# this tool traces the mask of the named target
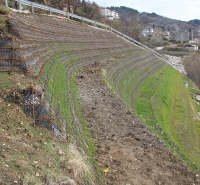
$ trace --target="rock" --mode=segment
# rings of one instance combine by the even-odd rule
[[[196,95],[197,102],[198,101],[200,101],[200,95]]]
[[[10,136],[8,136],[4,137],[8,140],[10,140]]]
[[[72,179],[68,177],[62,177],[62,179],[59,179],[60,184],[64,184],[63,185],[65,184],[70,185],[76,185],[76,182]],[[80,182],[79,182],[80,184],[82,183]]]
[[[27,134],[32,140],[33,136],[32,132],[28,131]]]
[[[60,156],[64,156],[66,154],[61,150],[59,150],[58,153]]]
[[[188,87],[188,83],[186,82],[184,82],[185,87],[189,88]]]
[[[39,162],[37,161],[33,161],[34,164],[37,164]]]
[[[15,166],[19,168],[26,168],[28,164],[29,163],[23,160],[18,160],[15,162]]]
[[[35,175],[37,177],[39,177],[40,176],[38,172],[36,172]]]
[[[17,182],[19,181],[14,181],[15,184],[19,183]]]

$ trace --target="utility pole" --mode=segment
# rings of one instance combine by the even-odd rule
[[[183,44],[183,33],[181,31],[181,44]]]
[[[193,42],[193,29],[192,31],[192,38],[191,38]]]

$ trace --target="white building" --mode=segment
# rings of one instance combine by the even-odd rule
[[[117,12],[113,11],[110,10],[104,7],[100,7],[102,8],[99,10],[101,10],[101,14],[104,16],[109,18],[110,19],[119,19],[119,14]]]
[[[198,46],[196,45],[188,45],[184,48],[186,48],[191,51],[197,51],[198,50]]]
[[[142,33],[144,36],[148,36],[153,35],[154,31],[152,28],[147,28],[143,29]]]

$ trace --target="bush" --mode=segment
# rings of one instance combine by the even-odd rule
[[[8,15],[9,11],[9,9],[4,6],[5,5],[0,4],[0,14],[4,15]]]
[[[0,32],[3,32],[7,30],[7,27],[8,17],[4,15],[8,15],[9,11],[4,5],[0,4]]]

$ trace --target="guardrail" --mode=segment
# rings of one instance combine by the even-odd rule
[[[149,51],[153,53],[168,63],[169,63],[164,56],[161,55],[152,49],[141,43],[117,30],[105,24],[82,17],[75,14],[74,14],[64,11],[40,4],[31,1],[25,0],[17,0],[17,1],[19,4],[19,10],[23,11],[22,10],[22,4],[28,6],[30,6],[32,9],[32,13],[34,13],[34,8],[36,8],[44,10],[49,11],[49,12],[51,16],[52,12],[60,14],[68,17],[69,18],[73,18],[78,20],[83,23],[86,22],[86,23],[90,23],[96,26],[99,26],[105,29],[109,29],[112,32],[132,42]],[[5,0],[5,6],[8,7],[8,0]]]

